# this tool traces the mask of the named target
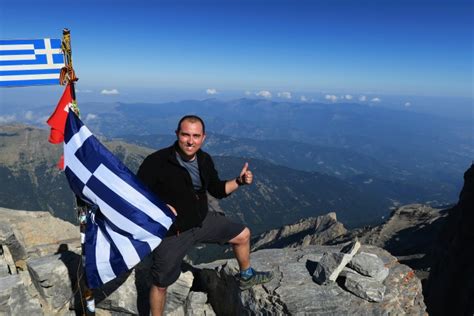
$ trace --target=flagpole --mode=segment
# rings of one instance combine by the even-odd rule
[[[65,66],[61,69],[60,78],[60,84],[69,86],[73,102],[69,109],[73,110],[79,117],[79,109],[77,105],[75,89],[75,83],[78,79],[75,74],[73,66],[71,43],[71,36],[69,28],[63,28],[63,36],[61,46],[63,53]],[[83,271],[83,275],[85,275],[85,235],[87,220],[87,211],[88,213],[87,205],[76,195],[76,204],[77,214],[80,226],[81,242],[81,260]],[[83,311],[86,315],[86,310],[92,312],[95,308],[95,303],[92,291],[87,283],[87,279],[86,277],[83,284],[84,288],[84,294],[81,293],[81,303],[83,298],[86,300],[86,306],[83,305]],[[78,288],[81,291],[81,280],[78,274],[77,278]]]

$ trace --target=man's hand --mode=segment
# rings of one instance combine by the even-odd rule
[[[253,176],[252,172],[248,169],[248,163],[246,162],[240,174],[239,179],[242,185],[243,184],[247,184],[247,185],[251,184],[253,180]]]
[[[174,213],[175,216],[177,216],[177,213],[174,207],[168,204],[166,204],[170,210]]]

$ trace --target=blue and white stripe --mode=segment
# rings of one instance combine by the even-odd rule
[[[89,287],[96,288],[113,279],[123,272],[132,268],[154,249],[158,246],[166,234],[174,219],[174,215],[165,204],[158,200],[156,196],[143,185],[134,174],[97,140],[90,131],[73,112],[69,111],[66,125],[64,147],[64,156],[65,172],[70,186],[74,193],[89,203],[99,207],[95,214],[88,219],[85,240],[86,272]]]
[[[64,57],[61,48],[61,39],[47,39],[21,40],[0,40],[0,86],[8,87],[15,86],[44,85],[59,84],[60,71],[64,64]]]

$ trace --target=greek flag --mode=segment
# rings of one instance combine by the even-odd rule
[[[24,40],[0,40],[0,87],[43,85],[59,84],[60,71],[64,64],[63,54],[61,48],[61,39],[46,39]]]
[[[71,188],[77,196],[90,204],[98,207],[88,220],[85,236],[86,275],[89,288],[96,288],[109,281],[132,268],[154,249],[158,246],[166,234],[175,217],[169,208],[141,183],[136,176],[109,151],[105,148],[80,120],[74,112],[70,110],[67,117],[64,139],[64,157],[65,173]]]

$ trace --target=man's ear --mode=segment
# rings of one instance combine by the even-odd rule
[[[205,135],[204,133],[202,142],[204,142],[206,138],[206,133]]]

